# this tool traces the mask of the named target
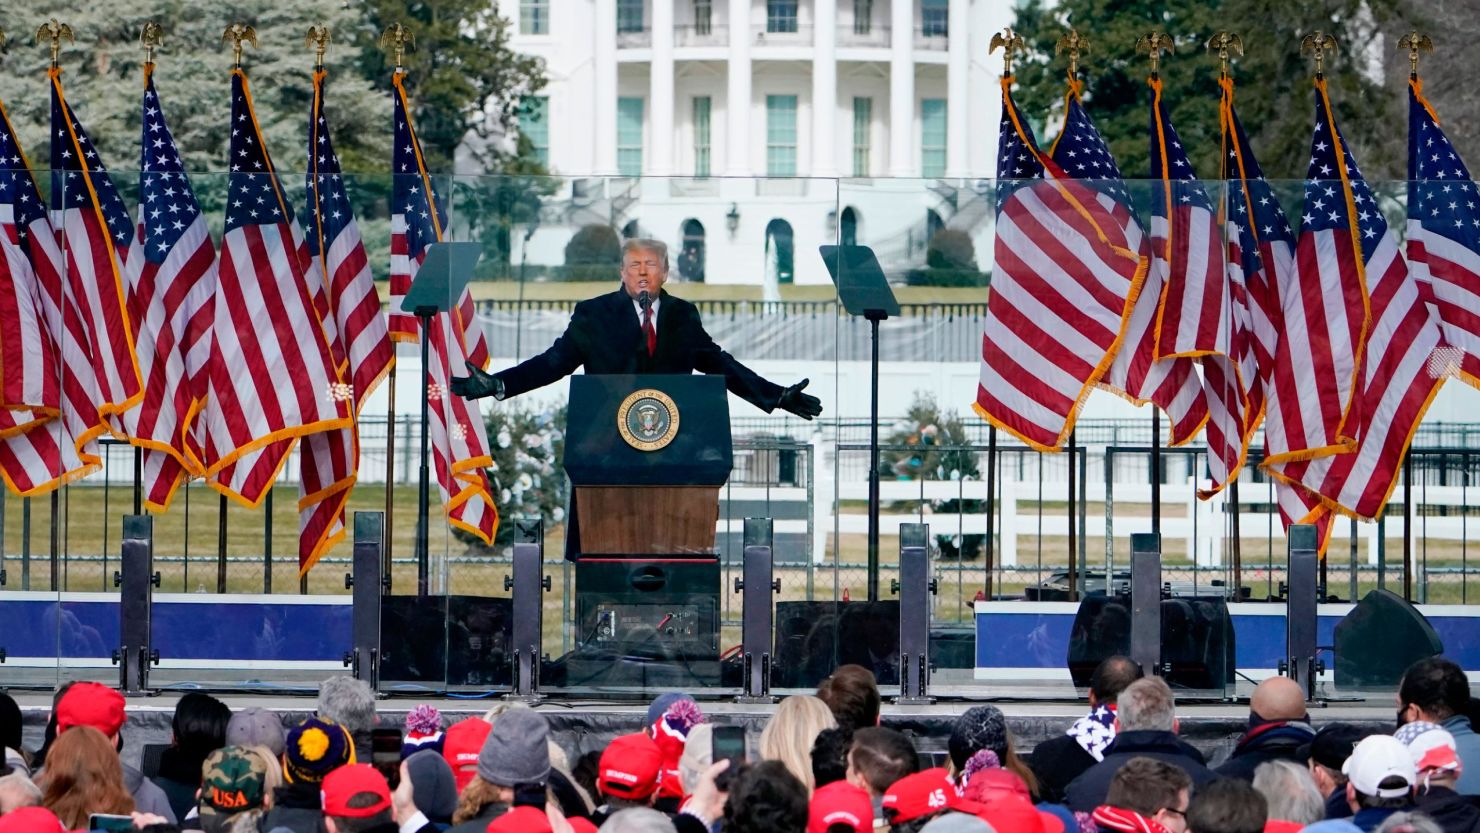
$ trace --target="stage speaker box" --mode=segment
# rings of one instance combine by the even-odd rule
[[[775,661],[772,680],[773,688],[814,688],[839,665],[858,664],[873,671],[880,686],[899,684],[899,601],[777,602],[776,609]]]
[[[1161,600],[1160,612],[1162,676],[1174,687],[1201,690],[1222,690],[1235,682],[1235,637],[1226,602],[1222,597],[1179,597]],[[1091,595],[1084,598],[1075,617],[1069,642],[1068,667],[1076,687],[1087,687],[1094,669],[1105,659],[1116,654],[1130,656],[1131,606],[1130,596]]]
[[[1338,688],[1362,688],[1391,690],[1398,684],[1407,668],[1418,660],[1441,654],[1444,646],[1434,629],[1414,606],[1392,591],[1373,589],[1334,627],[1335,683]]]
[[[718,559],[711,556],[674,559],[581,558],[576,564],[576,598],[577,648],[562,664],[566,687],[710,687],[720,685],[719,649],[720,629],[720,569]]]
[[[495,687],[512,685],[511,650],[512,599],[455,595],[446,597],[382,596],[381,679],[383,683],[400,682],[435,684],[445,683],[446,687]]]

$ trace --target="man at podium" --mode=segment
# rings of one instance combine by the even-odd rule
[[[578,303],[566,331],[546,351],[500,373],[490,374],[469,363],[470,376],[453,378],[451,392],[469,399],[490,396],[502,400],[551,384],[584,367],[587,374],[688,374],[696,371],[725,376],[728,390],[768,413],[780,408],[810,421],[821,413],[821,400],[804,392],[808,379],[784,388],[759,376],[717,345],[703,328],[698,309],[691,303],[661,289],[670,271],[666,246],[661,240],[631,239],[623,245],[620,287],[616,291]]]

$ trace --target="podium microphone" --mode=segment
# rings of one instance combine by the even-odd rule
[[[645,289],[639,293],[638,299],[637,299],[641,309],[645,311],[649,309],[651,305],[651,299],[649,294]]]

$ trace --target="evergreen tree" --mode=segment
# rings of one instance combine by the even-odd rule
[[[1318,28],[1337,37],[1341,51],[1328,58],[1326,75],[1337,119],[1368,179],[1404,177],[1403,131],[1392,129],[1403,111],[1401,94],[1386,85],[1382,68],[1405,25],[1410,0],[1309,0],[1295,4],[1282,0],[1026,0],[1014,26],[1028,43],[1028,53],[1016,63],[1019,103],[1035,120],[1045,150],[1060,127],[1067,60],[1054,54],[1055,41],[1071,25],[1089,38],[1091,50],[1080,60],[1084,102],[1128,179],[1149,176],[1149,59],[1133,49],[1138,37],[1155,28],[1176,39],[1176,52],[1162,59],[1164,100],[1199,177],[1217,178],[1219,148],[1217,61],[1204,47],[1209,37],[1223,29],[1241,34],[1246,55],[1234,65],[1239,113],[1266,173],[1272,179],[1304,178],[1313,122],[1312,63],[1300,53],[1300,38]]]

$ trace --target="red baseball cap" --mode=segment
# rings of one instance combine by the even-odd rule
[[[470,718],[454,724],[444,732],[442,754],[453,771],[457,789],[459,793],[463,790],[476,774],[476,765],[479,754],[492,728],[491,724],[480,718]]]
[[[872,833],[874,820],[872,802],[867,792],[845,781],[840,780],[818,788],[814,793],[810,803],[807,833],[826,833],[831,825],[844,824],[857,833]]]
[[[367,818],[391,807],[392,800],[387,780],[370,764],[350,764],[335,769],[322,781],[321,790],[323,813],[328,816],[348,818]],[[371,806],[358,808],[349,806],[350,798],[363,793],[374,793],[380,800]]]
[[[500,816],[490,823],[486,833],[554,833],[545,810],[529,806],[518,806]]]
[[[658,787],[662,763],[662,753],[655,741],[642,732],[616,737],[601,755],[598,770],[598,788],[601,793],[631,800],[643,800],[652,795]]]
[[[901,778],[888,788],[882,800],[882,807],[891,825],[903,823],[952,808],[962,803],[944,768],[932,768]]]
[[[58,734],[77,726],[91,726],[111,738],[118,734],[125,721],[125,700],[119,692],[101,684],[93,682],[77,682],[65,693],[56,708]]]
[[[65,833],[66,829],[57,816],[49,810],[42,807],[26,807],[11,811],[0,818],[0,833]]]

